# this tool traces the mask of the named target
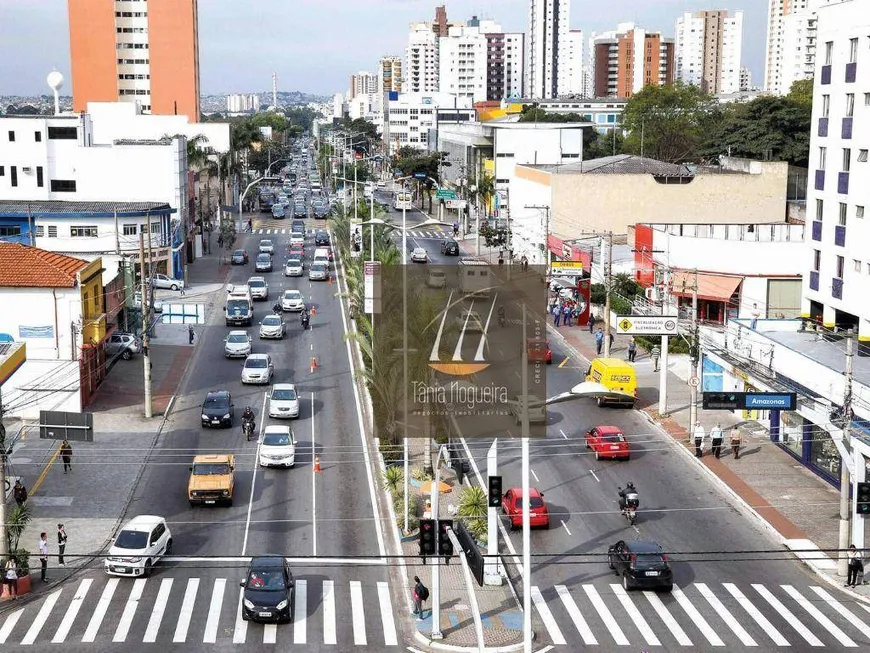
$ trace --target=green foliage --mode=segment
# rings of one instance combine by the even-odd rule
[[[592,304],[599,305],[604,305],[606,298],[606,289],[604,283],[591,284],[590,293],[590,300]]]
[[[395,465],[387,466],[384,473],[384,487],[393,494],[395,494],[402,490],[402,486],[404,479],[404,473],[402,468]]]
[[[258,129],[261,127],[271,127],[273,132],[282,133],[288,128],[288,121],[285,115],[281,113],[270,111],[257,113],[250,117],[250,124]]]
[[[633,298],[642,292],[642,288],[638,282],[630,275],[626,273],[620,273],[612,276],[611,285],[612,292],[627,298]]]
[[[483,544],[487,544],[488,534],[488,524],[486,518],[482,519],[471,519],[466,521],[466,527],[471,535],[479,542]]]
[[[811,107],[813,98],[813,78],[796,80],[792,85],[787,96],[788,99],[797,104]]]
[[[565,123],[588,122],[589,118],[575,112],[561,113],[548,112],[542,108],[532,105],[525,105],[518,122],[547,123]]]
[[[672,337],[667,341],[669,342],[668,351],[671,353],[689,354],[689,345],[682,337]],[[655,346],[661,347],[661,337],[657,336],[635,336],[635,340],[639,348],[649,351]]]
[[[583,160],[590,160],[623,153],[624,151],[624,138],[621,129],[617,128],[611,129],[609,133],[602,134],[591,128],[584,129]]]
[[[294,107],[285,109],[284,114],[290,126],[301,128],[300,131],[311,131],[314,120],[323,116],[319,112],[309,107]]]
[[[477,486],[464,487],[460,495],[457,510],[459,516],[474,519],[485,519],[487,515],[488,505],[488,497],[481,487]]]
[[[33,515],[29,505],[26,501],[23,505],[10,508],[7,507],[7,521],[6,530],[8,550],[15,559],[19,569],[19,574],[23,576],[30,573],[29,560],[30,554],[28,550],[19,547],[20,540],[24,532],[31,521]]]
[[[426,481],[433,480],[434,476],[422,467],[417,467],[411,470],[411,477],[416,480],[425,482]]]

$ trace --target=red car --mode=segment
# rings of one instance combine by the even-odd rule
[[[509,517],[511,530],[522,528],[522,488],[509,488],[502,497],[502,511]],[[535,488],[530,488],[530,526],[535,527],[542,527],[549,530],[550,525],[549,512],[543,498],[544,495]]]
[[[545,339],[537,338],[529,338],[527,341],[527,354],[529,363],[538,362],[544,362],[547,364],[552,364],[552,352],[548,343]]]
[[[304,256],[304,247],[300,244],[291,244],[288,249],[290,258],[297,258],[302,259]]]
[[[597,461],[603,458],[620,459],[629,460],[630,456],[629,444],[622,431],[618,428],[614,426],[610,426],[600,425],[593,428],[586,433],[586,447],[593,450]]]

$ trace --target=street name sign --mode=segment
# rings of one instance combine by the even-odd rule
[[[678,316],[647,316],[631,315],[629,316],[617,316],[616,324],[617,330],[617,334],[630,335],[678,335]]]
[[[438,189],[436,192],[437,199],[452,200],[456,199],[456,191],[447,189]]]
[[[445,207],[449,210],[464,210],[467,204],[466,200],[452,199],[447,199],[445,202]]]
[[[703,392],[702,406],[706,410],[787,410],[792,411],[797,409],[797,393],[755,392],[757,393],[739,392]]]
[[[427,176],[425,172],[416,172],[412,175],[415,179],[422,180],[426,179]]]

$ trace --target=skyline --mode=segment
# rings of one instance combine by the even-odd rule
[[[396,55],[404,58],[409,23],[432,20],[437,5],[446,4],[450,20],[468,20],[472,15],[495,20],[508,32],[528,31],[527,0],[457,0],[446,2],[421,0],[294,0],[293,6],[249,0],[244,8],[230,0],[199,0],[199,34],[201,93],[208,96],[271,89],[271,73],[278,72],[279,89],[326,95],[346,91],[350,75],[359,71],[374,71],[381,56]],[[0,0],[0,91],[0,95],[40,95],[48,92],[45,77],[55,67],[65,76],[63,94],[71,94],[67,0]],[[590,13],[578,0],[572,0],[570,28],[584,30],[584,39],[593,32],[614,29],[619,22],[634,22],[647,29],[660,31],[673,38],[676,19],[685,11],[719,8],[744,11],[743,65],[750,69],[755,86],[762,82],[766,29],[765,0],[744,0],[743,6],[696,0],[658,0],[654,5],[638,7],[630,0],[611,0],[603,10],[597,4]],[[303,65],[316,56],[317,68]]]

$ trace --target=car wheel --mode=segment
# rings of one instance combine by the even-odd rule
[[[630,459],[630,455],[626,455],[624,458],[625,461],[629,461]]]
[[[603,407],[604,405],[604,404],[601,398],[598,398],[597,401],[597,406],[599,407]]]
[[[132,356],[132,354],[129,349],[125,349],[122,353],[122,356],[123,360],[130,360]]]
[[[586,449],[590,449],[591,448],[589,443],[587,438],[585,441],[585,447]]]
[[[167,543],[167,545],[165,551],[165,555],[171,555],[173,547],[173,542],[171,537]]]
[[[191,507],[195,507],[196,506],[196,502],[192,500],[189,500],[189,504]]]
[[[595,453],[595,457],[596,461],[600,461],[601,460],[601,456],[599,452],[597,450]]]
[[[170,287],[171,290],[173,291],[177,291],[178,289],[178,285],[176,284],[172,284]]]
[[[517,530],[519,527],[513,519],[511,519],[510,522],[510,529],[513,531]]]
[[[546,364],[548,365],[552,364],[552,359],[548,359],[550,360],[546,360]]]
[[[247,622],[248,620],[249,622],[249,618],[248,616],[244,610],[242,610],[242,620]]]
[[[229,507],[232,507],[233,503],[233,498],[231,497],[226,501],[226,505]]]
[[[151,575],[152,567],[152,563],[150,559],[146,561],[143,572],[142,576],[144,577],[148,577]]]
[[[630,581],[627,573],[623,573],[622,578],[622,582],[623,588],[627,591],[631,589],[632,589],[632,585]]]
[[[673,584],[668,584],[670,585],[663,586],[661,589],[662,592],[670,593],[673,589]]]
[[[550,521],[548,520],[545,524],[543,528],[546,530],[549,530],[550,528]]]

